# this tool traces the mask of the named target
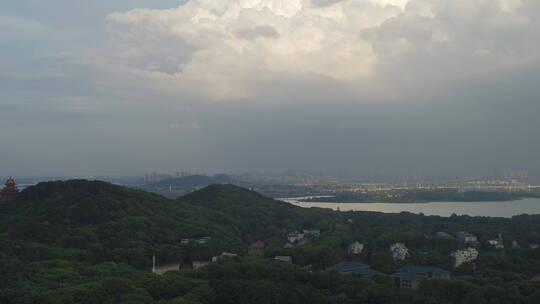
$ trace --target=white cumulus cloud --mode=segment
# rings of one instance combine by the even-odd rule
[[[302,99],[302,91],[311,99],[313,91],[326,86],[333,92],[343,91],[352,96],[392,98],[411,91],[420,92],[431,86],[444,86],[452,82],[478,77],[493,77],[494,73],[538,65],[540,46],[539,6],[533,0],[265,0],[190,0],[176,8],[161,10],[139,9],[111,14],[106,20],[110,38],[103,47],[86,54],[85,62],[104,73],[107,86],[136,87],[179,96],[196,96],[211,100],[268,100],[282,95],[273,93],[280,91],[295,92],[289,96],[289,100]]]

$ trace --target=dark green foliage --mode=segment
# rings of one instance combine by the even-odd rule
[[[156,253],[160,262],[177,261],[190,254],[203,255],[197,258],[203,259],[221,252],[220,250],[244,248],[239,236],[241,227],[239,223],[224,214],[167,199],[157,195],[100,182],[92,182],[81,180],[74,181],[41,183],[22,192],[21,196],[2,209],[1,231],[7,233],[8,239],[26,241],[18,249],[17,256],[22,257],[24,261],[40,260],[44,258],[67,258],[66,254],[79,254],[77,258],[93,262],[110,261],[129,264],[139,267],[150,267],[152,253]],[[180,245],[180,238],[211,236],[212,240],[206,244],[189,248]],[[70,252],[63,250],[56,255],[54,248],[72,248]],[[201,254],[201,247],[205,253]]]
[[[540,216],[521,215],[510,219],[460,216],[444,217],[415,215],[410,213],[388,214],[369,212],[338,212],[322,209],[304,209],[270,199],[251,191],[230,185],[213,185],[177,200],[170,200],[157,195],[104,183],[77,180],[73,181],[43,183],[25,190],[19,197],[0,209],[0,303],[183,303],[198,304],[253,303],[345,303],[538,303],[540,299],[540,283],[529,279],[540,271],[540,250],[516,249],[494,250],[485,242],[501,233],[505,241],[518,240],[523,247],[540,242]],[[406,264],[438,266],[452,271],[460,278],[424,280],[418,292],[397,289],[392,278],[385,275],[372,278],[322,271],[328,266],[343,260],[361,261],[380,271],[389,273]],[[452,269],[453,259],[447,254],[466,245],[455,239],[434,237],[437,230],[453,234],[462,229],[480,237],[480,256],[476,264],[465,264],[458,269]],[[151,256],[155,253],[158,263],[205,260],[224,251],[240,253],[240,257],[223,260],[193,272],[174,272],[159,276],[150,273]],[[283,249],[286,232],[305,228],[319,228],[323,234],[303,246],[290,249]],[[388,252],[388,246],[394,242],[404,242],[413,254],[405,262],[394,262]],[[257,239],[263,239],[268,245],[261,257],[244,256],[248,244]],[[354,256],[347,255],[346,247],[353,241],[363,242],[367,247],[362,254]],[[193,242],[188,245],[179,244],[180,238],[192,238],[210,236],[211,240],[204,244]],[[273,260],[274,255],[291,255],[295,265]]]
[[[189,203],[193,205],[219,211],[235,218],[244,224],[243,229],[246,233],[243,237],[247,240],[266,239],[279,234],[284,230],[292,230],[300,228],[317,227],[324,229],[330,229],[333,224],[333,213],[323,210],[308,210],[296,207],[290,204],[274,200],[263,196],[255,192],[233,185],[211,185],[201,190],[187,195],[179,199],[179,201]]]

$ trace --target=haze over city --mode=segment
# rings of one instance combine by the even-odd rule
[[[342,170],[362,174],[453,176],[487,175],[510,170],[540,171],[539,119],[540,5],[537,0],[435,0],[384,0],[200,1],[144,0],[106,1],[6,1],[1,4],[0,115],[0,174],[140,174],[153,171],[170,172],[179,168],[205,172],[276,172],[288,170]]]

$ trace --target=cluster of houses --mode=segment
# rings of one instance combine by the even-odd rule
[[[460,231],[456,233],[456,238],[464,243],[468,244],[468,247],[463,249],[458,250],[451,253],[451,256],[455,258],[455,267],[458,267],[463,264],[468,262],[472,262],[478,258],[479,252],[477,248],[479,244],[478,237],[470,233],[464,231]],[[501,235],[499,234],[498,238],[489,240],[487,241],[489,245],[496,249],[504,249],[505,247],[503,240]],[[436,235],[438,237],[444,237],[453,238],[453,236],[445,232],[437,232]],[[522,248],[517,241],[513,240],[511,243],[511,247],[514,249],[518,249]],[[540,246],[532,243],[530,246],[531,249],[535,249]]]
[[[283,248],[291,248],[304,245],[311,240],[315,238],[319,238],[321,233],[320,229],[312,228],[310,229],[304,229],[301,231],[295,231],[287,233],[287,241],[284,245]]]
[[[394,280],[397,286],[401,288],[417,289],[421,280],[428,278],[450,278],[450,272],[437,267],[409,265],[401,268],[394,273],[390,275]],[[479,244],[477,236],[464,231],[460,231],[456,233],[455,238],[466,244],[466,248],[454,251],[450,255],[455,258],[455,268],[465,263],[472,262],[478,258],[479,252],[477,248]],[[343,261],[327,268],[327,270],[337,271],[343,274],[358,274],[367,277],[372,277],[378,275],[387,275],[379,271],[373,269],[367,264],[354,261]],[[304,230],[290,232],[286,234],[287,241],[283,247],[290,248],[301,246],[314,239],[319,238],[321,233],[319,229],[302,229]],[[390,245],[390,253],[395,261],[405,261],[410,255],[410,250],[402,243],[397,242]],[[190,270],[195,270],[205,266],[212,262],[216,262],[222,259],[238,256],[234,253],[223,252],[222,254],[215,256],[209,261],[195,261],[189,266],[184,266],[183,269]],[[261,254],[266,247],[266,242],[258,240],[248,246],[248,254]],[[176,271],[180,270],[180,264],[169,264],[156,267],[154,262],[153,272],[159,274],[169,271]],[[365,248],[364,244],[354,240],[348,247],[348,253],[351,255],[358,255],[362,253]],[[191,238],[181,239],[181,244],[188,244],[194,242],[203,244],[209,241],[211,237],[201,237],[199,238]],[[499,235],[497,239],[489,240],[488,243],[497,249],[504,249],[503,238]],[[274,260],[292,263],[294,259],[290,256],[275,256]],[[454,238],[452,235],[445,232],[437,232],[436,237],[443,237]],[[513,241],[512,248],[520,248],[517,242]],[[533,249],[538,248],[537,244],[535,248],[531,245]]]
[[[503,240],[501,235],[499,233],[498,238],[494,239],[488,240],[488,243],[496,249],[504,249],[505,247]],[[521,249],[522,247],[516,240],[512,240],[514,241],[511,241],[511,248],[514,249]],[[540,247],[538,244],[529,244],[529,248],[534,250]]]
[[[456,238],[464,243],[468,243],[474,245],[478,245],[478,238],[474,235],[464,231],[456,232]],[[501,234],[499,234],[497,238],[488,240],[488,244],[492,246],[496,249],[504,249],[505,247]],[[521,245],[514,239],[511,243],[511,247],[514,249],[522,249]],[[453,236],[445,232],[437,232],[436,235],[438,237],[445,237],[452,238]],[[531,249],[537,249],[540,245],[536,244],[530,244],[529,247]]]

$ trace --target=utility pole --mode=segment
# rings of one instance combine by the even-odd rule
[[[153,254],[152,263],[152,273],[155,273],[155,253]]]

